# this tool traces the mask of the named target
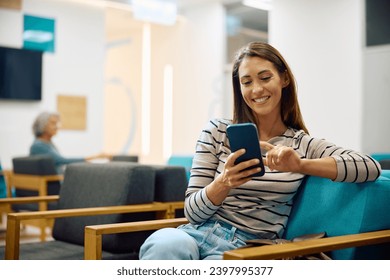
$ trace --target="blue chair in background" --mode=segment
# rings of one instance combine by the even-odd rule
[[[2,171],[1,161],[0,164],[0,198],[4,198],[7,197],[7,189],[5,180],[4,176],[2,172],[3,170]]]
[[[0,198],[4,198],[7,197],[7,188],[4,174],[2,169],[1,162],[0,163]],[[3,213],[8,213],[9,211],[9,206],[7,205],[0,205],[0,224],[2,224],[3,220]]]
[[[167,164],[173,166],[183,166],[186,170],[187,179],[189,180],[190,176],[190,173],[192,165],[193,156],[191,155],[173,155],[168,159]]]

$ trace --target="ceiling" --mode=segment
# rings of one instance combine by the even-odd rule
[[[228,15],[233,16],[239,19],[243,27],[247,28],[266,32],[268,29],[268,12],[263,10],[253,8],[242,5],[242,0],[176,0],[178,5],[178,13],[185,13],[185,11],[197,6],[201,5],[205,3],[216,2],[223,3],[226,9]],[[108,0],[109,2],[122,4],[129,5],[130,9],[132,0]]]
[[[246,30],[252,30],[256,32],[261,31],[259,32],[267,33],[268,29],[268,12],[261,10],[249,7],[243,5],[241,0],[177,0],[179,14],[183,14],[197,6],[212,2],[217,2],[221,3],[225,6],[227,15],[237,20],[240,24],[240,28],[244,28]],[[120,35],[126,33],[126,29],[124,28],[127,24],[126,23],[130,20],[129,15],[129,10],[131,10],[131,0],[107,0],[114,4],[121,4],[119,6],[124,9],[108,9],[107,14],[107,35],[110,42],[113,38],[124,37]],[[125,9],[127,5],[129,9]]]

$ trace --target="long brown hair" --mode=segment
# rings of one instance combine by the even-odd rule
[[[249,122],[256,123],[255,118],[252,111],[245,102],[242,96],[240,85],[238,70],[242,62],[245,57],[259,57],[273,63],[280,75],[281,74],[286,73],[290,83],[284,88],[282,89],[281,108],[281,117],[283,122],[287,127],[291,127],[297,129],[301,129],[308,133],[308,131],[304,123],[298,103],[296,82],[289,66],[277,49],[266,43],[258,42],[251,42],[237,52],[233,66],[232,76],[233,86],[234,100],[233,123],[238,123]]]

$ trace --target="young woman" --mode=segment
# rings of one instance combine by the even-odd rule
[[[245,245],[245,240],[257,238],[281,238],[285,229],[292,205],[294,196],[306,174],[329,178],[335,181],[362,182],[376,179],[381,174],[380,165],[369,156],[339,147],[325,140],[314,138],[310,136],[300,113],[294,77],[287,63],[278,51],[267,43],[252,42],[238,52],[233,66],[234,116],[232,121],[218,119],[210,121],[201,134],[198,140],[185,201],[185,214],[190,223],[175,229],[162,229],[152,234],[141,247],[140,259],[221,259],[223,252]],[[252,167],[258,163],[258,159],[249,160],[235,165],[236,159],[246,152],[242,149],[234,153],[230,151],[226,128],[230,123],[254,123],[258,129],[261,149],[264,153],[265,175],[261,177],[251,177],[258,169]]]

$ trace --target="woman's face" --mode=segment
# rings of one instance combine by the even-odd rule
[[[288,86],[288,81],[285,74],[281,75],[278,72],[272,62],[258,57],[245,57],[242,62],[238,70],[241,91],[244,101],[252,110],[257,117],[260,118],[276,116],[280,116],[282,92],[283,87]]]
[[[59,118],[56,116],[51,116],[45,128],[45,134],[51,138],[53,136],[57,134],[58,129],[60,125]]]

